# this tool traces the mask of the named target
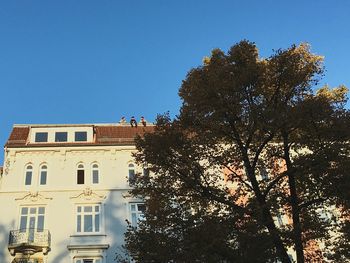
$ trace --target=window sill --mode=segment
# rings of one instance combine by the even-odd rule
[[[105,237],[108,235],[101,233],[86,233],[82,234],[74,234],[69,236],[72,237],[79,237],[94,236],[105,236]]]

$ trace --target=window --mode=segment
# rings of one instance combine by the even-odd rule
[[[44,228],[45,207],[21,207],[20,220],[20,227],[19,225],[20,232],[24,232],[36,230],[36,232],[43,232]]]
[[[144,219],[144,215],[145,209],[146,209],[145,204],[141,203],[132,203],[131,205],[130,203],[131,221],[131,225],[135,227],[138,225],[138,221],[142,220]]]
[[[100,205],[81,205],[77,206],[77,226],[76,231],[79,233],[87,233],[100,232]]]
[[[99,169],[97,164],[93,164],[92,167],[92,183],[94,184],[98,184],[99,182]]]
[[[31,165],[28,165],[25,170],[25,185],[31,185],[32,181],[33,169]]]
[[[56,132],[55,135],[55,142],[67,142],[67,136],[68,138],[67,133],[68,132]]]
[[[335,215],[333,213],[331,209],[323,207],[324,208],[318,209],[318,213],[320,218],[327,221],[332,220],[332,217],[333,219]],[[333,206],[333,211],[336,211],[334,207]]]
[[[143,169],[143,176],[148,177],[149,177],[149,168],[146,166],[144,166]]]
[[[269,179],[268,174],[266,167],[260,167],[259,171],[260,173],[261,179],[265,181]]]
[[[84,184],[85,175],[84,175],[85,173],[84,168],[85,167],[81,164],[78,165],[77,174],[77,184]]]
[[[128,178],[129,184],[130,186],[134,185],[136,177],[135,176],[135,169],[134,164],[129,164],[128,167],[129,168],[128,173]]]
[[[283,220],[283,215],[279,212],[278,211],[276,215],[279,226],[283,226],[284,225]]]
[[[35,135],[35,142],[47,142],[48,140],[48,133],[46,132],[37,132]]]
[[[75,141],[87,141],[87,132],[75,132]]]
[[[46,165],[42,165],[40,169],[40,185],[46,185],[47,181],[47,167]]]

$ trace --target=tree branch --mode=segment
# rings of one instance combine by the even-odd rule
[[[265,139],[262,143],[258,148],[255,154],[255,155],[252,166],[254,169],[256,165],[260,155],[262,151],[267,144],[267,143],[271,141],[275,134],[274,133],[270,133],[268,137],[266,138]]]
[[[250,190],[254,191],[251,185],[246,182],[246,181],[242,179],[242,175],[239,175],[228,166],[226,165],[224,165],[226,168],[230,170],[230,173],[231,171],[234,175],[235,173],[235,178],[236,178],[242,183],[247,186]]]
[[[305,208],[306,208],[311,205],[324,202],[327,201],[327,198],[315,198],[317,199],[313,199],[302,203],[298,206],[299,211],[300,211]]]
[[[288,175],[284,173],[283,173],[279,175],[270,182],[263,193],[263,197],[264,195],[265,199],[271,189],[276,185],[279,181],[280,180],[284,177]]]
[[[214,194],[210,189],[210,187],[206,187],[202,185],[200,181],[198,179],[192,180],[194,179],[189,178],[188,174],[185,174],[180,171],[176,170],[172,170],[178,175],[178,178],[190,185],[193,189],[195,189],[199,187],[200,192],[204,197],[208,197],[212,199],[213,200],[226,205],[232,208],[234,208],[241,212],[246,212],[246,210],[244,207],[240,206],[233,202],[223,197]]]

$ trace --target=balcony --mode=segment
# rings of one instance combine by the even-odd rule
[[[16,253],[21,253],[27,255],[32,255],[38,252],[43,252],[43,254],[47,254],[50,250],[51,238],[50,232],[48,230],[38,229],[22,229],[18,230],[14,230],[10,231],[9,238],[8,248],[12,256],[15,256]]]

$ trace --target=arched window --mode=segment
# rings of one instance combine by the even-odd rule
[[[143,167],[143,174],[145,177],[149,177],[149,168],[147,164],[146,163]]]
[[[77,170],[77,184],[84,184],[85,174],[84,166],[83,164],[79,164]]]
[[[42,165],[40,168],[40,185],[46,185],[47,181],[47,165]]]
[[[135,168],[134,164],[129,164],[128,167],[128,178],[129,184],[130,186],[134,184],[135,182]]]
[[[99,168],[97,164],[93,164],[92,167],[92,183],[94,184],[98,184],[99,182]]]
[[[25,185],[31,185],[32,181],[33,169],[32,165],[27,165],[25,171]]]

